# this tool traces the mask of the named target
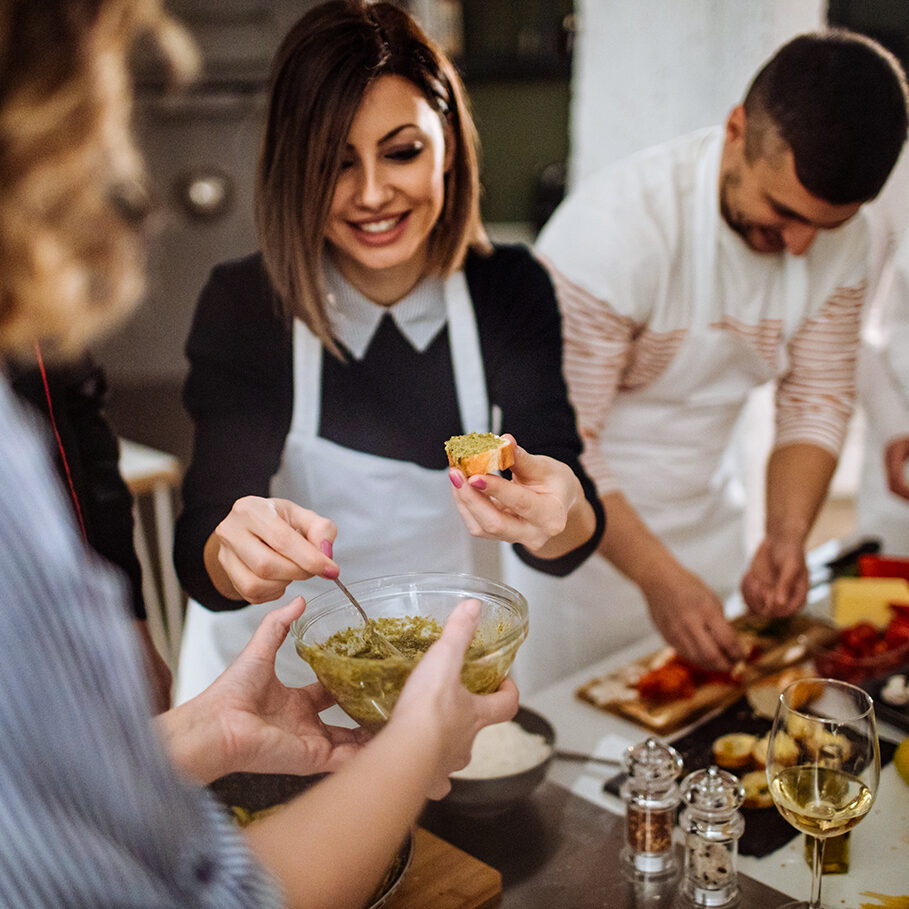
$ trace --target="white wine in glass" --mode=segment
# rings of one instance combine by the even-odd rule
[[[880,753],[872,700],[866,692],[846,683],[828,679],[800,679],[785,689],[780,696],[770,736],[766,770],[771,796],[782,816],[794,827],[814,840],[810,900],[791,904],[785,908],[822,909],[820,898],[824,841],[828,838],[844,833],[856,825],[871,809],[877,790],[880,771]]]

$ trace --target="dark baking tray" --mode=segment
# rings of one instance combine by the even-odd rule
[[[897,674],[909,675],[909,661],[901,666],[879,677],[864,682],[859,685],[872,696],[874,702],[876,714],[879,720],[884,721],[904,731],[909,733],[909,704],[899,707],[888,704],[880,698],[880,694],[888,679]]]

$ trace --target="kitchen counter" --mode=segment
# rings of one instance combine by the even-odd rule
[[[603,909],[642,909],[653,905],[675,909],[687,905],[677,891],[682,858],[679,851],[676,874],[659,880],[637,878],[627,873],[619,857],[624,844],[624,818],[571,793],[568,789],[547,779],[525,802],[506,814],[487,819],[468,819],[448,812],[440,805],[429,804],[420,823],[438,836],[502,872],[503,891],[500,906],[504,909]],[[788,896],[754,879],[739,875],[741,898],[736,909],[774,909],[786,903]]]
[[[823,876],[823,903],[837,909],[892,909],[897,906],[909,906],[909,788],[890,763],[882,769],[878,794],[873,810],[851,833],[849,873]],[[555,727],[559,747],[589,753],[607,736],[615,746],[642,741],[649,733],[639,726],[578,699],[574,694],[581,685],[659,648],[662,642],[654,635],[527,698],[524,705],[544,715]],[[739,871],[755,881],[776,888],[797,899],[807,899],[810,886],[810,871],[803,857],[803,838],[799,836],[766,857],[739,856]],[[602,783],[616,774],[614,769],[554,760],[546,784],[574,791],[576,797],[596,803],[608,818],[601,823],[612,828],[611,816],[620,820],[624,807],[618,798],[602,791]],[[900,742],[905,733],[881,723],[879,730],[880,738]],[[611,846],[602,855],[603,864],[616,853]],[[771,906],[775,903],[756,903]]]
[[[547,780],[520,806],[496,819],[471,820],[448,813],[443,807],[430,802],[420,819],[420,826],[502,874],[502,909],[577,909],[647,907],[681,909],[677,877],[658,882],[632,879],[625,874],[619,857],[624,844],[624,807],[619,798],[603,791],[603,784],[618,771],[613,767],[557,760],[552,761]],[[832,909],[909,909],[909,789],[891,763],[883,768],[877,798],[870,814],[851,832],[849,873],[824,876],[823,901]],[[650,734],[640,726],[577,698],[575,693],[583,684],[662,647],[659,637],[651,636],[522,700],[524,705],[544,715],[555,727],[558,747],[590,754],[599,747],[618,757],[623,746],[641,741]],[[799,836],[763,858],[739,856],[741,899],[736,909],[775,909],[790,899],[807,899],[811,876],[803,854],[803,838]],[[275,777],[268,779],[262,803],[247,779],[242,781],[243,802],[220,793],[228,804],[247,804],[252,811],[275,802]],[[433,903],[433,909],[459,909],[488,903],[466,902],[453,891]],[[882,739],[899,742],[905,734],[882,723],[879,730]],[[351,723],[336,707],[323,714],[325,721]],[[299,784],[295,780],[282,799],[299,790]]]

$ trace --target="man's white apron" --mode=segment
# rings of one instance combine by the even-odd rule
[[[646,523],[678,559],[701,578],[724,600],[735,590],[746,567],[743,523],[744,493],[738,473],[727,454],[736,421],[752,389],[772,378],[775,370],[727,333],[711,326],[721,315],[716,292],[716,263],[720,224],[717,189],[721,143],[699,165],[693,222],[696,236],[690,330],[666,372],[644,389],[618,394],[601,434],[601,448],[621,490]],[[522,591],[530,603],[532,633],[517,656],[514,675],[526,695],[653,631],[645,601],[639,590],[597,553],[564,581],[546,577],[526,567],[509,552],[503,556],[504,581]],[[804,260],[785,256],[784,291],[789,325],[783,326],[787,339],[797,326],[805,299],[806,275]]]
[[[294,322],[294,400],[292,420],[279,469],[271,483],[271,496],[285,498],[332,519],[339,529],[333,552],[344,582],[407,571],[443,571],[488,573],[497,562],[498,544],[490,543],[480,550],[481,565],[475,562],[477,547],[468,533],[453,502],[447,470],[431,470],[412,463],[385,458],[346,448],[318,435],[321,401],[322,345],[300,320]],[[234,660],[268,611],[300,594],[308,598],[335,585],[321,578],[291,583],[281,600],[228,612],[212,612],[190,600],[179,662],[175,702],[181,703],[204,689]],[[474,311],[463,272],[458,272],[444,284],[449,336],[459,411],[465,431],[490,431],[490,409]],[[279,651],[276,667],[279,678],[287,685],[302,685],[315,678],[287,640]]]
[[[884,453],[887,443],[902,433],[909,424],[909,410],[898,391],[889,362],[889,351],[865,345],[861,350],[858,363],[857,376],[860,398],[866,406],[861,466],[856,502],[857,529],[862,533],[880,539],[883,551],[889,555],[909,556],[909,502],[889,491],[884,461]]]

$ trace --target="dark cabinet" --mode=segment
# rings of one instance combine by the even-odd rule
[[[909,69],[909,2],[905,0],[828,0],[828,21],[830,25],[850,28],[877,40],[899,58],[904,68]]]
[[[458,61],[466,80],[513,78],[569,78],[570,74],[573,27],[573,0],[513,0],[507,3],[492,3],[487,0],[463,0],[463,54]]]

